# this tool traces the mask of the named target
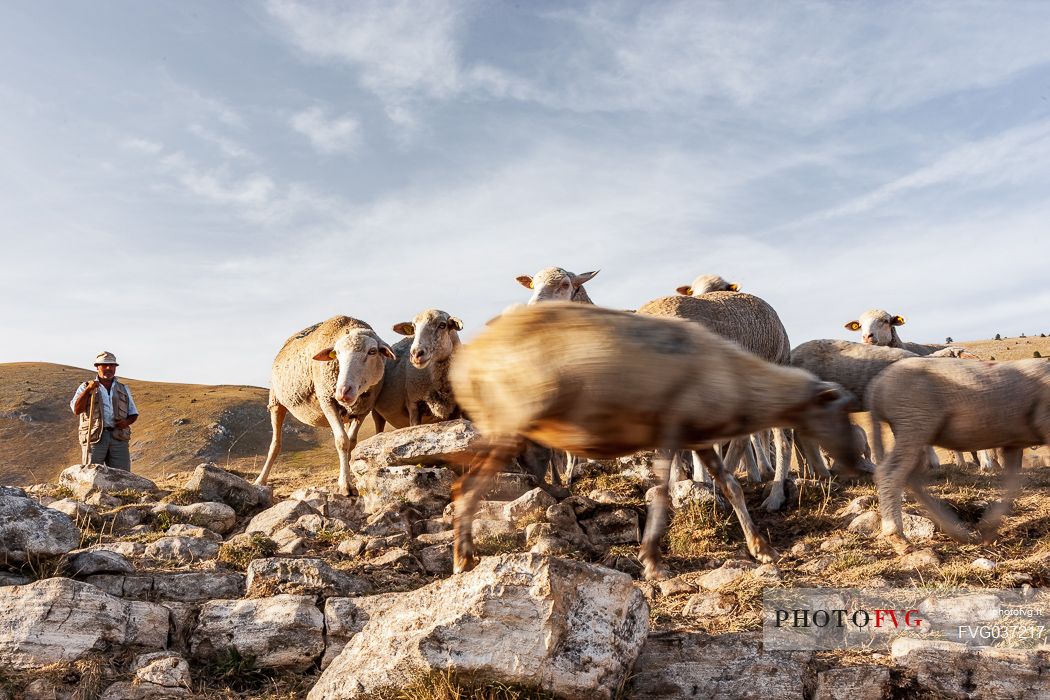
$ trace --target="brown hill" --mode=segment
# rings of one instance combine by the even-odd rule
[[[1050,337],[1011,337],[1000,340],[982,340],[955,342],[951,344],[966,347],[984,359],[1008,360],[1027,359],[1033,358],[1038,351],[1040,357],[1050,357]]]
[[[131,448],[134,471],[153,479],[193,469],[198,463],[209,460],[249,475],[263,463],[270,438],[270,423],[266,408],[267,390],[259,387],[227,385],[215,386],[142,381],[121,378],[131,389],[141,416],[134,427]],[[76,437],[76,421],[68,405],[79,383],[93,376],[92,370],[47,363],[0,363],[0,485],[25,485],[53,480],[63,468],[82,460]],[[289,415],[284,427],[283,454],[272,476],[278,482],[294,473],[317,472],[318,484],[336,479],[337,462],[330,431],[303,425]],[[370,423],[362,428],[361,438],[373,434]]]

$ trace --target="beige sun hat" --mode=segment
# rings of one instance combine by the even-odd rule
[[[102,351],[96,356],[94,364],[96,366],[102,364],[109,364],[118,365],[116,357],[112,352],[106,351]]]

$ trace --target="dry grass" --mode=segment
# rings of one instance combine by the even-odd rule
[[[429,673],[420,677],[403,686],[378,690],[372,695],[379,700],[556,700],[556,696],[541,690],[520,685],[480,681],[465,675],[456,674],[451,671]]]

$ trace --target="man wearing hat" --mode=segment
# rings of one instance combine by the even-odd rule
[[[79,439],[84,452],[85,463],[100,464],[129,471],[131,467],[129,444],[131,434],[130,425],[138,419],[138,412],[129,388],[116,380],[116,369],[118,365],[114,353],[103,351],[96,356],[94,365],[98,374],[96,379],[82,383],[78,388],[70,404],[72,411],[79,416]]]

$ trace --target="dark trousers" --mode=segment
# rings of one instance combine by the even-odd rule
[[[131,471],[131,462],[129,446],[129,442],[114,440],[110,430],[103,430],[99,441],[90,446],[89,457],[89,463],[96,464],[102,464],[114,468]]]

